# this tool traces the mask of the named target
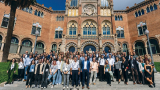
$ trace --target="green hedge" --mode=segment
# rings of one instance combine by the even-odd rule
[[[7,72],[8,66],[10,62],[0,62],[0,83],[7,81],[8,77]],[[18,75],[18,70],[17,68],[14,78]],[[18,64],[17,67],[18,69]]]
[[[160,62],[154,62],[155,67],[158,73],[159,71],[160,73]]]

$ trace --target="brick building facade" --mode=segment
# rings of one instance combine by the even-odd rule
[[[15,57],[20,57],[18,56],[26,51],[33,52],[34,45],[35,39],[35,32],[37,29],[40,33],[37,41],[36,50],[40,53],[45,52],[49,53],[51,50],[56,52],[77,51],[82,52],[90,49],[93,51],[98,51],[102,52],[104,49],[107,53],[109,49],[113,52],[121,51],[122,52],[129,52],[136,51],[137,55],[142,55],[151,53],[148,50],[147,39],[144,32],[147,28],[150,32],[149,35],[153,53],[156,55],[160,52],[159,48],[160,36],[159,29],[160,25],[158,25],[160,21],[159,17],[160,17],[160,0],[146,0],[138,4],[136,4],[132,7],[127,7],[126,10],[113,10],[113,0],[66,0],[66,10],[62,11],[56,11],[51,8],[46,8],[44,5],[36,4],[27,8],[21,9],[17,8],[14,30],[13,32],[12,45],[11,44],[9,59]],[[3,53],[3,49],[5,45],[6,36],[10,10],[10,6],[5,6],[3,2],[0,2],[0,33],[1,53]]]

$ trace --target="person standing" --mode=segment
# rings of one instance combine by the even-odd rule
[[[33,59],[30,66],[28,66],[28,67],[26,72],[25,72],[27,76],[26,87],[27,89],[29,86],[29,89],[32,85],[33,80],[34,76],[35,66],[35,61]],[[29,84],[29,85],[28,86],[28,84]]]
[[[22,79],[24,76],[24,66],[23,59],[21,57],[18,64],[18,81],[22,80]]]
[[[104,68],[105,62],[104,55],[101,55],[101,57],[98,62],[99,62],[100,71],[99,74],[100,74],[99,81],[105,81],[104,78]]]
[[[67,83],[67,90],[69,87],[69,80],[70,72],[70,68],[69,59],[66,59],[64,65],[63,63],[63,68],[62,68],[64,80],[63,88],[64,90]]]
[[[56,64],[57,64],[58,68],[56,80],[56,84],[59,85],[62,83],[62,72],[60,71],[62,63],[61,58],[60,56],[59,58]]]
[[[121,79],[120,75],[121,67],[121,62],[120,64],[119,59],[120,58],[116,57],[116,62],[114,64],[115,68],[114,66],[115,71],[115,75],[118,81],[118,85],[120,82],[120,77]]]
[[[96,62],[96,58],[94,56],[93,60],[94,61],[90,63],[91,75],[90,79],[90,83],[92,83],[92,79],[94,75],[93,84],[95,85],[96,78],[98,71],[98,63]]]
[[[84,89],[85,78],[87,77],[87,87],[89,90],[89,76],[90,66],[90,62],[91,61],[87,60],[87,56],[85,56],[85,61],[82,61],[82,66],[81,64],[83,78],[82,83],[82,89]]]
[[[104,70],[103,68],[104,72],[105,76],[106,74],[107,84],[109,84],[111,87],[111,77],[109,72],[111,71],[111,66],[107,60],[105,61]]]
[[[57,79],[55,79],[57,75],[58,67],[56,63],[56,60],[54,60],[50,68],[50,73],[48,77],[48,81],[51,82],[50,78],[51,79],[52,76],[53,78],[52,87],[50,88],[53,88],[55,84],[55,80]],[[51,83],[50,84],[51,86]]]
[[[17,65],[15,62],[15,58],[14,60],[13,58],[9,65],[7,70],[8,76],[7,83],[5,84],[11,84],[12,83],[13,85],[13,77],[16,71]]]
[[[121,66],[123,76],[125,81],[124,80],[124,84],[128,85],[128,69],[127,71],[128,64],[127,59],[126,61],[125,57],[122,57],[122,61]]]
[[[73,86],[76,85],[76,88],[79,90],[78,85],[78,76],[80,73],[79,62],[77,62],[77,58],[75,56],[74,58],[74,62],[72,62],[70,70],[70,74],[72,75],[72,86],[71,90],[75,87]]]
[[[47,88],[47,78],[49,74],[50,67],[48,58],[45,64],[44,63],[42,70],[43,71],[42,74],[43,74],[42,77],[43,75],[42,79],[41,88],[44,89],[42,88]]]
[[[107,59],[109,64],[111,65],[111,69],[112,73],[114,73],[114,69],[113,71],[114,65],[114,60],[115,59],[111,58],[111,54],[109,54],[109,58]],[[113,75],[111,75],[111,79],[114,83],[113,76]]]
[[[42,70],[43,66],[42,61],[40,58],[38,65],[37,63],[35,67],[35,73],[34,71],[35,77],[35,87],[37,87],[37,84],[39,89],[41,87],[39,86],[42,78]]]
[[[31,54],[30,56],[25,58],[24,67],[25,65],[25,72],[27,71],[28,67],[31,63],[31,62],[33,59]],[[24,81],[28,80],[27,79],[27,77],[26,73],[24,73]]]
[[[129,57],[131,58],[129,61],[129,66],[130,66],[133,79],[133,83],[135,86],[136,82],[135,84],[135,79],[134,72],[136,74],[137,80],[137,84],[141,84],[139,81],[138,73],[137,68],[137,62],[134,58],[133,60],[133,56]]]
[[[140,82],[141,80],[143,85],[144,83],[144,67],[145,63],[143,63],[143,59],[141,57],[139,61],[139,66],[140,78],[141,79]]]

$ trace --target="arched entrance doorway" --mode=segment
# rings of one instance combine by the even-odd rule
[[[106,46],[104,50],[106,53],[110,53],[107,51],[111,50],[110,47]]]
[[[92,45],[88,45],[84,47],[83,51],[85,54],[87,50],[88,52],[91,48],[91,51],[96,51],[96,47],[95,47]]]
[[[75,52],[75,46],[74,48],[73,46],[69,48],[69,52]]]

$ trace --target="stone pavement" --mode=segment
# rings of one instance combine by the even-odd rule
[[[124,84],[121,80],[121,82],[119,85],[118,82],[112,82],[112,86],[107,85],[106,82],[99,82],[97,79],[96,85],[90,85],[90,90],[160,90],[160,73],[155,73],[155,80],[156,86],[155,88],[151,88],[147,86],[149,85],[133,85],[133,82],[131,81],[129,81],[129,85],[124,85]],[[4,87],[0,87],[0,90],[1,90],[43,90],[42,89],[39,88],[28,88],[26,89],[25,86],[25,82],[19,81],[20,82],[15,81],[14,84],[10,85],[5,85]],[[62,85],[57,85],[59,86],[56,86],[52,89],[51,89],[51,85],[50,87],[49,85],[47,89],[43,89],[44,90],[64,90],[61,88],[63,88]],[[82,90],[81,88],[83,87],[78,88],[81,90]],[[83,90],[87,90],[86,88]],[[65,90],[67,90],[66,88]],[[68,90],[70,90],[69,88]],[[76,90],[75,88],[74,90]]]

